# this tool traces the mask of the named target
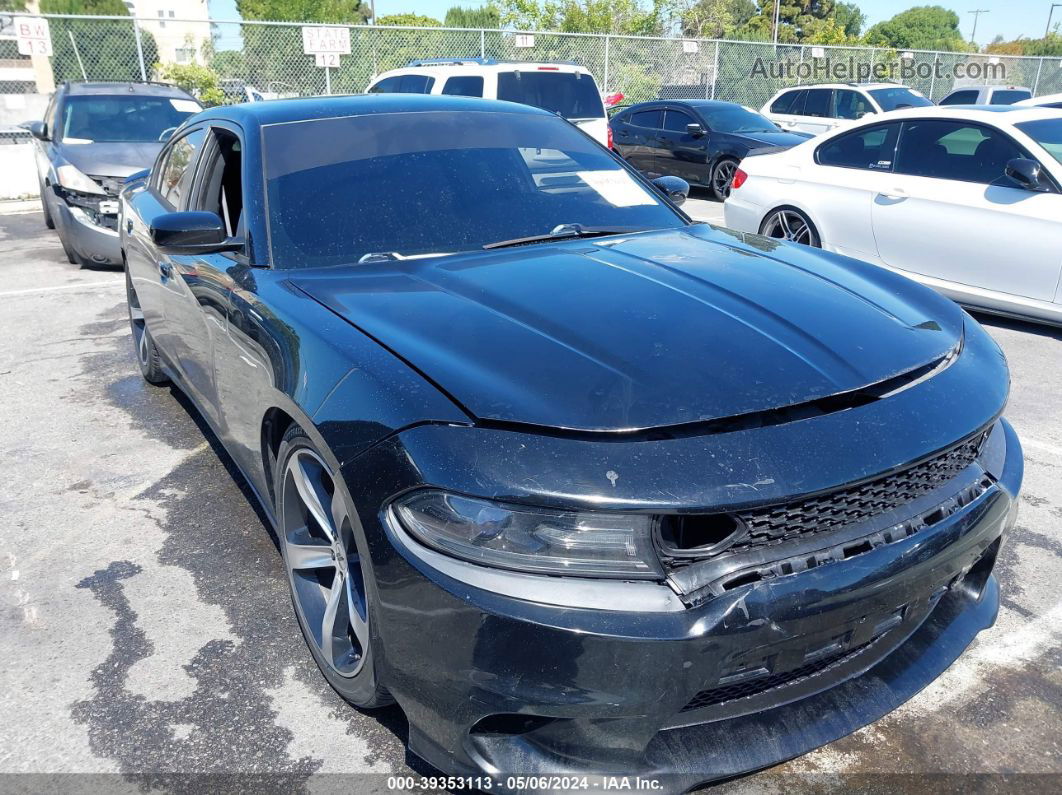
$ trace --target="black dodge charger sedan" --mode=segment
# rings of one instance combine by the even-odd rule
[[[611,153],[553,114],[516,104],[454,97],[377,95],[268,102],[208,110],[185,122],[149,172],[131,181],[122,193],[121,246],[127,263],[129,315],[140,368],[152,384],[172,380],[197,406],[257,494],[280,540],[296,614],[314,659],[333,688],[361,708],[397,701],[409,719],[409,749],[448,773],[495,776],[496,788],[517,788],[509,774],[654,775],[668,791],[758,768],[816,747],[877,719],[936,678],[995,617],[999,596],[992,570],[1002,537],[1014,519],[1023,466],[1019,442],[1003,418],[1009,375],[1000,349],[959,306],[899,276],[841,256],[691,222],[663,193]]]
[[[614,115],[609,122],[615,150],[643,173],[670,175],[710,188],[719,201],[727,199],[737,164],[751,152],[779,151],[803,142],[812,136],[806,133],[783,131],[767,118],[736,103],[710,100],[663,100],[635,104]]]

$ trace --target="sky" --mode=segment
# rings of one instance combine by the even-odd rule
[[[1060,0],[935,0],[854,0],[868,17],[867,26],[886,19],[915,5],[940,4],[957,12],[960,17],[960,27],[967,40],[972,35],[975,16],[968,12],[979,8],[989,12],[979,15],[977,25],[977,43],[982,44],[990,42],[997,34],[1008,40],[1023,36],[1033,38],[1043,36],[1051,4]],[[441,20],[450,7],[456,4],[474,8],[483,4],[482,0],[376,0],[377,16],[410,12],[434,17]],[[211,15],[217,19],[237,19],[235,0],[210,0]],[[1054,22],[1062,22],[1062,6],[1055,9]]]

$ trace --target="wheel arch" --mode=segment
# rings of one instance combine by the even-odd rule
[[[788,201],[781,203],[772,205],[764,212],[759,221],[757,228],[757,233],[762,235],[765,222],[770,215],[781,210],[793,210],[798,212],[806,217],[819,242],[819,248],[825,248],[825,243],[822,232],[822,226],[816,219],[813,213],[808,210],[801,202]]]

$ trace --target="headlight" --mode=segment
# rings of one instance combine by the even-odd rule
[[[420,542],[441,552],[479,564],[541,574],[561,574],[636,579],[663,577],[651,540],[654,517],[631,514],[600,512],[559,511],[503,504],[431,490],[422,490],[396,500],[393,510],[402,526]]]
[[[84,174],[73,165],[68,164],[57,167],[57,175],[59,183],[65,188],[83,193],[106,195],[104,190],[93,180]]]

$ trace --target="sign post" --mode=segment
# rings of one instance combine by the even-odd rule
[[[332,94],[330,75],[331,68],[339,68],[341,54],[350,54],[350,31],[349,27],[331,26],[303,26],[302,31],[304,54],[313,55],[316,67],[325,69],[326,94]]]
[[[53,54],[49,23],[47,19],[36,17],[16,17],[14,24],[18,51],[21,55],[51,57]]]

